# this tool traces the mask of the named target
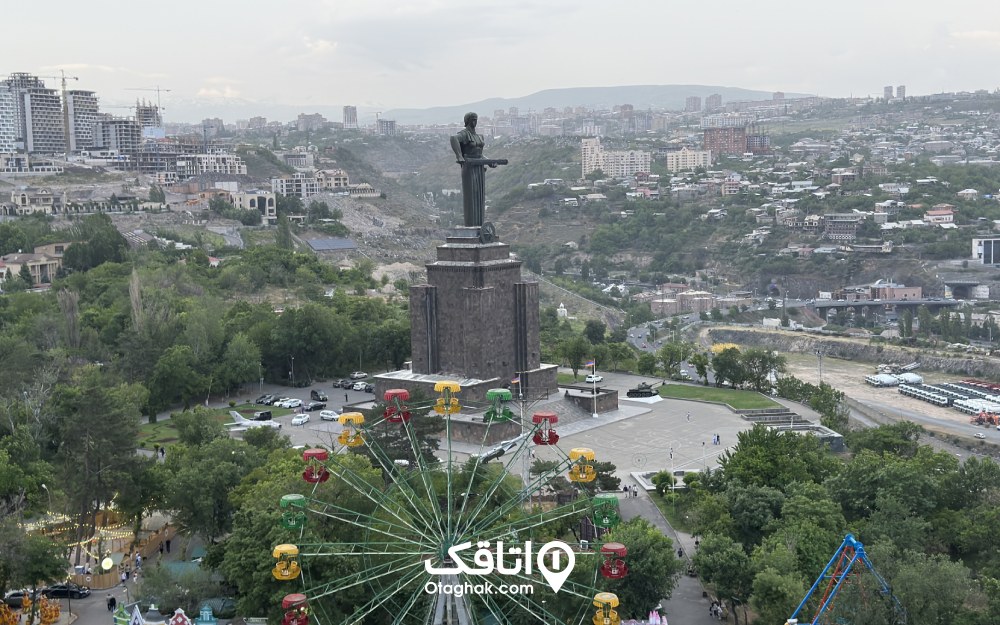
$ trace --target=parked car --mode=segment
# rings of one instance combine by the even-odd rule
[[[368,374],[365,372],[360,371],[356,371],[351,373],[349,377],[353,380],[357,380],[367,378]]]
[[[253,420],[264,421],[272,419],[273,414],[271,410],[254,411]]]
[[[307,413],[297,414],[292,420],[291,423],[294,426],[300,426],[305,424],[310,421],[310,415]]]
[[[71,581],[52,585],[42,591],[41,595],[51,598],[66,598],[79,599],[87,597],[91,595],[91,589],[86,586],[81,586]]]
[[[984,439],[986,438],[985,434],[981,432],[977,432],[975,435],[975,438],[980,439]]]
[[[40,593],[36,591],[32,595],[32,591],[27,589],[22,589],[9,592],[4,596],[3,602],[10,607],[14,609],[19,609],[22,607],[24,598],[29,596],[36,600]]]
[[[353,385],[353,381],[345,378],[346,379],[338,379],[333,383],[333,387],[338,388],[351,388]]]
[[[257,398],[253,403],[260,405],[270,405],[275,399],[274,395],[270,394],[264,394]]]
[[[360,382],[356,382],[353,386],[352,389],[356,391],[364,391],[364,390],[367,385],[367,383],[362,381],[358,381]]]
[[[370,383],[366,383],[366,384],[363,390],[368,393],[374,393],[374,385]]]
[[[598,374],[588,374],[585,379],[585,383],[598,383],[603,382],[603,377]]]
[[[312,400],[319,401],[323,402],[328,401],[328,397],[326,393],[320,390],[314,389],[310,391],[310,397]]]
[[[289,407],[285,405],[286,402],[291,401],[292,398],[286,397],[282,397],[275,400],[271,405],[278,408],[286,408]]]
[[[272,404],[277,407],[293,409],[291,408],[297,408],[303,405],[302,400],[295,398],[285,398]]]
[[[319,414],[321,420],[328,421],[333,421],[337,420],[339,416],[337,412],[332,410],[322,410]]]
[[[310,402],[303,407],[303,410],[311,412],[317,410],[325,409],[327,404],[324,402],[314,401]]]

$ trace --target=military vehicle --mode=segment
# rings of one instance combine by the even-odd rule
[[[651,397],[657,394],[657,390],[650,384],[645,382],[640,382],[636,387],[628,390],[627,393],[627,397],[634,397],[638,398]]]

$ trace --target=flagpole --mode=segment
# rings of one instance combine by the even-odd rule
[[[593,399],[593,409],[592,418],[598,418],[597,408],[596,369],[596,358],[592,362],[592,375],[595,377],[592,377],[593,382],[592,383],[593,387],[592,391]]]

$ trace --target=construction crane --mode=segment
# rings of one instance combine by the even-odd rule
[[[61,89],[64,129],[65,150],[69,152],[71,143],[70,139],[71,131],[69,121],[69,111],[67,95],[67,80],[79,80],[79,77],[66,75],[64,70],[60,70],[60,76],[38,76],[38,78],[45,78],[61,81]]]
[[[156,92],[157,96],[157,107],[160,111],[165,110],[161,108],[160,96],[161,92],[171,92],[171,89],[162,88],[158,85],[152,88],[128,88],[125,90],[144,91],[152,91]]]
[[[801,623],[811,625],[819,625],[821,618],[832,609],[836,596],[846,582],[856,578],[867,568],[878,583],[882,595],[889,598],[894,615],[894,625],[905,625],[907,616],[905,610],[897,598],[893,595],[887,582],[876,570],[868,558],[863,545],[855,539],[852,534],[848,534],[836,552],[788,620],[785,625],[799,625],[798,617],[821,584],[825,583],[823,594],[818,607],[812,619]],[[865,567],[855,569],[854,565],[860,560]]]

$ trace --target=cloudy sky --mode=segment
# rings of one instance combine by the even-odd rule
[[[905,84],[910,95],[998,87],[994,68],[1000,55],[1000,3],[965,0],[844,0],[834,3],[776,0],[705,2],[630,0],[618,3],[587,0],[419,0],[183,0],[126,3],[119,0],[35,0],[5,3],[3,36],[0,40],[0,75],[16,70],[55,76],[60,68],[81,78],[72,87],[97,91],[104,103],[124,103],[149,93],[127,90],[159,86],[172,91],[162,94],[163,104],[256,102],[302,106],[351,104],[379,109],[456,105],[494,97],[517,97],[548,88],[645,84],[702,84],[836,96],[881,94],[881,86]]]

